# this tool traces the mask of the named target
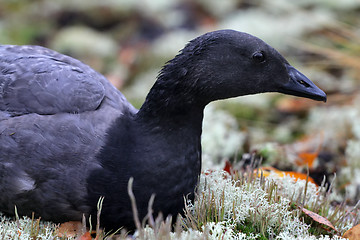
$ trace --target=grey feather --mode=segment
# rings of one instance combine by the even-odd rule
[[[115,105],[124,102],[124,98],[120,92],[112,91],[112,96],[107,96],[112,87],[109,83],[103,76],[79,61],[51,50],[36,46],[0,46],[0,67],[1,71],[0,78],[0,110],[8,112],[14,115],[19,115],[33,113],[44,114],[53,114],[62,112],[73,113],[79,113],[87,111],[92,111],[98,108],[106,96]]]

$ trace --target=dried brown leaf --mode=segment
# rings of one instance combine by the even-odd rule
[[[61,238],[64,237],[74,237],[78,236],[82,234],[82,223],[79,221],[70,221],[61,224],[57,231],[57,236]]]
[[[319,223],[323,224],[331,228],[336,231],[337,231],[331,222],[327,219],[326,218],[319,215],[318,214],[311,211],[307,209],[303,208],[300,209],[304,212],[304,213],[310,217],[315,221]]]
[[[349,239],[350,240],[356,240],[360,239],[360,224],[359,224],[355,226],[350,229],[344,233],[342,237],[345,238]]]

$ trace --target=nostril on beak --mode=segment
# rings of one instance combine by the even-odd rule
[[[304,81],[302,80],[297,80],[298,82],[299,83],[307,88],[311,86],[310,85]]]

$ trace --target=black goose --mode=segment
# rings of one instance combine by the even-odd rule
[[[222,30],[204,34],[189,42],[181,52],[164,66],[140,110],[136,110],[104,77],[80,61],[39,46],[0,46],[0,211],[9,214],[13,214],[15,204],[20,215],[30,215],[34,212],[43,219],[58,222],[81,219],[83,213],[95,217],[97,201],[101,195],[105,197],[101,219],[102,224],[109,230],[124,226],[131,230],[134,226],[133,219],[127,188],[129,178],[134,177],[133,190],[136,198],[140,219],[146,215],[149,198],[155,192],[154,213],[161,212],[165,215],[182,213],[184,195],[192,197],[201,169],[201,147],[200,140],[202,129],[203,109],[210,101],[265,92],[278,92],[326,102],[326,95],[307,78],[293,67],[274,49],[259,39],[248,34],[231,30]]]

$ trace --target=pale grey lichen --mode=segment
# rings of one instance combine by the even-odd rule
[[[208,105],[205,110],[203,125],[202,144],[203,155],[205,159],[210,159],[203,162],[205,167],[202,168],[207,169],[206,164],[210,164],[212,160],[216,162],[223,159],[233,157],[239,150],[241,151],[245,140],[246,134],[242,132],[239,128],[236,120],[233,116],[226,112],[222,110],[217,109],[212,105]]]
[[[21,218],[15,221],[12,220],[0,214],[0,239],[16,239],[20,240],[35,239],[41,240],[56,239],[56,234],[55,232],[58,225],[53,223],[47,222],[42,222],[44,221],[39,222],[39,230],[36,235],[36,237],[34,237],[34,225],[36,225],[36,219],[33,223],[30,218],[26,217]],[[64,239],[73,239],[71,238],[61,238]]]
[[[308,236],[308,230],[309,226],[294,217],[294,212],[289,210],[289,206],[290,200],[284,197],[280,197],[277,201],[272,201],[267,192],[262,188],[261,183],[257,180],[248,184],[240,184],[229,177],[223,178],[226,173],[218,171],[210,174],[201,176],[200,185],[199,189],[202,189],[201,198],[207,199],[212,196],[215,202],[215,205],[221,205],[223,200],[222,208],[224,209],[225,217],[230,224],[234,221],[242,224],[246,221],[250,221],[259,226],[264,225],[266,226],[266,230],[271,237],[271,239],[275,239],[276,235],[280,232],[285,232],[294,236]],[[196,201],[195,204],[189,207],[195,209]]]
[[[358,107],[360,103],[360,96],[358,95],[351,103],[344,106],[333,106],[326,108],[313,108],[310,112],[309,119],[306,125],[306,131],[309,133],[321,132],[324,136],[324,148],[328,151],[335,153],[337,153],[338,149],[345,148],[345,156],[346,164],[341,163],[342,159],[337,160],[342,166],[337,173],[337,181],[341,184],[347,185],[345,187],[346,197],[353,200],[359,197],[360,193],[360,132],[360,110]]]
[[[224,220],[217,222],[207,222],[202,228],[202,234],[206,234],[208,239],[260,239],[259,232],[246,235],[238,231],[234,231],[236,224],[243,224],[250,221],[259,230],[260,226],[264,226],[269,239],[325,239],[331,240],[343,239],[336,236],[332,237],[326,236],[313,236],[308,231],[310,226],[304,223],[299,217],[299,210],[290,208],[290,199],[299,194],[303,193],[306,181],[296,181],[290,177],[281,177],[276,175],[272,175],[262,180],[259,178],[249,181],[241,182],[233,180],[228,174],[222,171],[212,171],[201,175],[198,197],[194,204],[189,203],[188,207],[195,215],[198,210],[197,205],[210,200],[216,206],[224,211]],[[312,204],[318,193],[317,187],[311,183],[307,183],[307,192],[309,196],[305,198],[305,203]],[[276,185],[277,196],[275,201],[273,196],[269,196],[268,189]]]
[[[295,201],[300,198],[304,204],[311,205],[320,200],[320,202],[322,198],[320,195],[318,200],[317,197],[313,197],[319,195],[319,188],[314,184],[310,182],[306,182],[306,180],[296,179],[284,173],[284,175],[280,176],[275,173],[271,173],[269,177],[267,177],[267,181],[272,181],[276,183],[278,192],[281,196],[291,200]],[[306,187],[306,197],[304,193]]]

